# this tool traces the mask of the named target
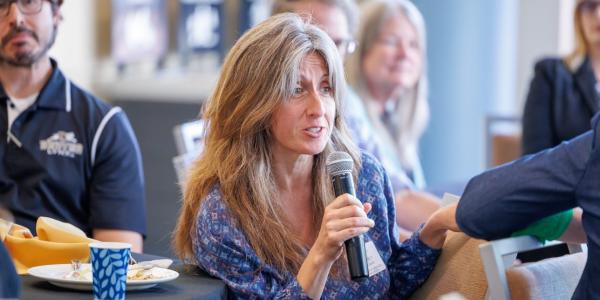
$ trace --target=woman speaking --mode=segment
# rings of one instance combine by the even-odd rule
[[[438,256],[448,228],[457,229],[450,210],[441,210],[408,240],[400,245],[396,236],[394,197],[388,177],[379,163],[368,154],[358,152],[347,135],[341,112],[340,94],[345,88],[343,68],[335,45],[324,32],[293,14],[280,14],[265,21],[249,31],[235,44],[226,58],[215,90],[205,106],[203,117],[207,123],[204,152],[191,169],[184,190],[184,199],[174,238],[175,249],[184,260],[194,262],[211,274],[223,280],[237,298],[353,298],[358,299],[388,296],[405,297],[414,291],[429,275]],[[336,151],[347,152],[353,160],[356,197],[346,194],[336,197],[326,167],[326,160],[329,154]],[[359,283],[350,279],[343,241],[363,234],[369,260],[369,277]]]

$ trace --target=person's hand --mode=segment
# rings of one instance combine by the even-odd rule
[[[374,226],[374,221],[368,218],[367,214],[371,209],[371,204],[367,203],[363,204],[356,198],[348,194],[345,194],[338,197],[325,208],[320,230],[317,238],[310,252],[314,252],[322,263],[333,263],[342,254],[344,242],[349,239],[364,233]]]
[[[365,203],[364,205],[354,197],[348,194],[345,194],[338,197],[325,208],[318,236],[307,256],[300,268],[296,278],[299,284],[305,292],[310,298],[317,299],[321,298],[321,295],[333,264],[342,254],[344,242],[349,239],[364,233],[374,226],[374,221],[368,218],[367,214],[371,209],[371,204]]]
[[[432,248],[438,249],[442,247],[448,230],[459,232],[460,230],[456,222],[456,210],[457,204],[455,203],[441,208],[435,212],[432,215],[425,224],[420,234],[420,240]]]
[[[413,233],[420,225],[428,220],[434,212],[441,208],[440,201],[442,200],[431,194],[426,192],[409,189],[404,189],[396,193],[395,199],[396,211],[396,221],[399,227],[403,228]]]
[[[454,203],[441,208],[434,213],[431,218],[440,223],[440,225],[444,228],[455,232],[459,232],[460,230],[456,222],[456,215],[457,203]]]

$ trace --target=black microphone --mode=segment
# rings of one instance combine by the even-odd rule
[[[351,156],[345,152],[332,152],[326,159],[327,170],[331,177],[336,197],[346,193],[355,196],[355,192],[352,175],[352,171],[354,162]],[[351,279],[359,282],[369,278],[367,259],[364,238],[362,234],[358,236],[344,241],[346,251]]]

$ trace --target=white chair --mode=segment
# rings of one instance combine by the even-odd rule
[[[515,116],[487,115],[485,125],[486,149],[486,167],[490,168],[494,166],[500,165],[513,160],[521,156],[522,152],[521,145],[521,119]]]
[[[467,299],[528,299],[567,299],[571,297],[578,282],[586,261],[585,245],[575,244],[569,244],[569,252],[573,254],[545,259],[537,262],[514,265],[517,253],[552,246],[561,242],[555,242],[543,243],[531,236],[512,237],[493,241],[487,241],[471,238],[462,233],[449,232],[435,268],[427,281],[411,296],[411,300],[429,300],[438,299],[443,295],[454,292],[461,294]],[[446,193],[441,201],[443,206],[460,201],[461,197]]]
[[[569,244],[569,250],[571,254],[547,259],[536,262],[513,266],[516,256],[520,252],[537,249],[556,244],[557,242],[542,243],[532,236],[520,236],[491,241],[479,245],[481,258],[488,286],[485,299],[495,300],[500,299],[547,299],[561,299],[570,298],[574,291],[585,264],[586,254],[582,250],[586,247],[579,244]]]
[[[179,183],[183,183],[186,177],[189,167],[202,151],[203,147],[203,140],[205,129],[205,124],[203,120],[194,120],[196,121],[187,122],[174,127],[173,132],[177,149],[179,155],[175,156],[172,160],[176,173],[177,177]]]
[[[198,152],[202,150],[202,143],[204,135],[205,125],[204,120],[196,120],[188,122],[175,126],[173,129],[173,133],[177,149],[179,155],[185,154],[193,152]]]
[[[581,245],[572,245],[571,251],[577,253],[542,260],[537,262],[513,265],[517,252],[530,250],[555,244],[554,242],[544,245],[531,236],[514,237],[489,242],[468,237],[462,233],[450,232],[447,237],[440,256],[434,270],[428,279],[409,299],[414,300],[439,300],[444,295],[451,293],[456,293],[467,299],[481,300],[480,299],[492,300],[517,299],[521,300],[532,299],[556,300],[570,299],[578,282],[586,261],[586,253],[581,251]]]

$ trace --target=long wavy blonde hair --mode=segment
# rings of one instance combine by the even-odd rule
[[[428,86],[426,51],[426,35],[424,19],[419,11],[409,0],[374,0],[365,3],[361,8],[361,21],[357,37],[358,47],[349,59],[347,73],[349,82],[365,102],[372,98],[368,90],[362,66],[364,57],[377,41],[379,34],[387,22],[400,14],[404,15],[414,27],[416,31],[423,63],[420,77],[414,89],[407,93],[403,94],[403,98],[398,99],[394,116],[396,123],[400,125],[397,135],[392,138],[396,141],[400,161],[405,170],[413,170],[420,165],[418,154],[418,143],[428,124],[429,119]],[[381,128],[385,128],[378,116],[370,115],[371,121]]]
[[[184,187],[183,205],[174,234],[174,247],[178,255],[186,261],[195,261],[192,245],[198,212],[206,195],[215,185],[219,185],[222,198],[256,253],[264,262],[282,270],[297,272],[305,257],[308,248],[295,236],[278,200],[278,190],[273,177],[270,128],[272,114],[281,102],[291,98],[294,88],[299,80],[299,70],[302,59],[312,52],[322,56],[328,68],[329,80],[334,92],[336,108],[343,107],[340,102],[345,86],[343,68],[335,46],[324,32],[293,14],[281,14],[270,18],[244,34],[227,55],[217,85],[204,110],[203,118],[208,122],[204,150],[200,158],[192,167]],[[326,171],[325,162],[327,155],[333,151],[346,151],[355,159],[357,171],[360,164],[359,156],[346,131],[341,111],[337,108],[330,140],[322,153],[315,155],[312,171],[313,203],[315,214],[312,221],[318,231],[325,206],[334,199],[331,183]]]

